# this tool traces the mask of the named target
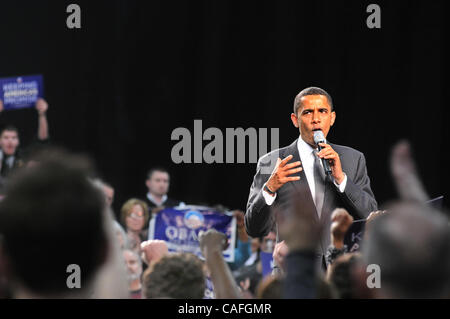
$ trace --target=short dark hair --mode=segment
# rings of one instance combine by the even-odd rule
[[[7,125],[1,128],[0,131],[0,137],[5,131],[9,131],[16,132],[18,135],[19,133],[19,131],[17,127],[13,125],[9,124],[7,124]]]
[[[158,166],[159,167],[154,167],[149,170],[147,174],[147,179],[151,179],[152,176],[154,172],[163,172],[168,174],[170,179],[170,175],[168,171],[168,170],[162,167]]]
[[[152,267],[147,269],[144,274],[143,283],[146,299],[157,298],[192,299],[203,299],[206,285],[205,282],[205,276],[203,270],[203,265],[198,257],[190,253],[174,253],[164,257]]]
[[[6,189],[6,196],[0,204],[0,231],[3,235],[3,246],[12,271],[12,279],[20,283],[33,293],[46,296],[70,293],[66,281],[68,276],[67,267],[71,264],[77,264],[82,271],[81,280],[81,288],[88,286],[99,267],[106,259],[107,239],[103,224],[105,207],[101,191],[88,181],[87,162],[83,157],[76,157],[63,154],[56,156],[40,157],[36,166],[19,169],[12,177]]]
[[[329,282],[332,286],[338,298],[343,299],[353,299],[357,298],[357,294],[355,290],[356,284],[353,279],[353,272],[356,265],[362,261],[362,256],[358,253],[347,253],[337,258],[334,263],[330,267]]]
[[[256,290],[258,299],[282,299],[283,295],[284,278],[279,275],[269,275],[262,280],[258,285]]]
[[[331,96],[324,90],[318,87],[308,87],[303,90],[295,96],[293,111],[296,116],[298,111],[298,110],[301,106],[301,98],[305,96],[314,95],[322,95],[326,97],[330,106],[332,112],[333,110],[334,112],[334,108]]]

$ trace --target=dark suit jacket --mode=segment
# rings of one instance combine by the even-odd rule
[[[268,207],[262,194],[262,187],[270,177],[278,157],[282,159],[292,154],[294,158],[289,162],[301,161],[296,140],[289,146],[270,152],[259,159],[257,166],[257,171],[251,186],[245,216],[245,224],[248,234],[253,237],[265,236],[273,228],[274,222],[272,207],[282,207],[290,202],[292,194],[300,198],[306,209],[313,210],[318,219],[316,210],[304,171],[290,176],[300,176],[300,180],[286,183],[278,191],[274,204]],[[333,182],[326,183],[321,220],[325,226],[320,245],[320,253],[324,255],[330,243],[331,212],[338,207],[346,208],[355,220],[367,217],[370,212],[377,209],[377,204],[370,186],[370,180],[367,174],[365,158],[362,153],[349,147],[329,143],[339,155],[344,173],[347,175],[347,182],[344,193],[340,193]]]

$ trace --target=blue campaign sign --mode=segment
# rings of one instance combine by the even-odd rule
[[[262,271],[263,277],[264,277],[271,274],[273,269],[273,253],[271,252],[265,252],[261,251],[260,253],[260,257],[262,266]]]
[[[365,226],[365,219],[360,219],[362,220],[358,220],[354,221],[348,230],[346,234],[344,240],[344,244],[348,246],[347,247],[349,252],[359,251],[361,247],[361,243],[363,239]]]
[[[223,253],[224,259],[228,262],[234,262],[234,251],[236,236],[236,221],[231,212],[227,213],[216,212],[213,208],[197,206],[182,206],[184,207],[167,208],[161,211],[150,221],[149,230],[149,239],[157,239],[166,241],[170,252],[188,252],[193,253],[202,258],[198,237],[200,231],[205,231],[212,228],[227,235],[229,246]]]
[[[23,76],[8,78],[0,78],[0,98],[3,102],[4,108],[6,110],[22,109],[23,108],[34,107],[37,99],[43,97],[43,79],[42,75],[34,75],[32,76]]]

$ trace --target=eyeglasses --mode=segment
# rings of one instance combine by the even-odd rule
[[[144,217],[143,213],[137,214],[139,213],[134,213],[134,212],[130,214],[127,216],[132,218],[139,219],[145,218]]]

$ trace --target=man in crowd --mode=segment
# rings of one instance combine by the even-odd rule
[[[170,182],[170,177],[169,173],[166,169],[159,167],[154,168],[150,169],[147,175],[146,185],[148,189],[146,196],[146,200],[148,204],[150,211],[154,214],[165,207],[175,207],[182,203],[181,202],[172,198],[169,198],[167,194],[168,194]]]
[[[126,248],[123,252],[123,256],[127,266],[129,289],[131,299],[141,299],[142,292],[141,294],[142,288],[141,277],[143,269],[141,260],[139,255],[135,251]]]
[[[12,169],[23,165],[23,159],[19,149],[20,142],[18,129],[11,125],[7,125],[1,129],[0,134],[0,175],[3,177],[7,176]],[[41,98],[36,101],[36,108],[38,115],[38,132],[37,137],[38,141],[42,143],[47,141],[49,137],[48,128],[48,123],[46,113],[48,109],[48,103],[43,99]],[[2,101],[0,99],[0,115],[4,109]]]
[[[368,294],[374,298],[450,298],[450,232],[449,221],[442,213],[422,204],[411,202],[400,202],[389,206],[386,213],[381,215],[374,220],[368,230],[363,249],[364,266],[359,272],[361,280],[360,286],[366,288],[367,276],[366,268],[370,265],[377,265],[380,271],[379,276],[379,284],[377,289],[368,289]]]
[[[0,203],[0,232],[2,236],[2,267],[11,283],[13,298],[36,298],[111,297],[121,296],[119,285],[123,275],[116,271],[113,246],[113,236],[110,217],[105,211],[105,202],[102,192],[88,179],[89,167],[84,158],[71,156],[54,152],[36,159],[36,165],[20,170],[10,180],[5,197]]]

